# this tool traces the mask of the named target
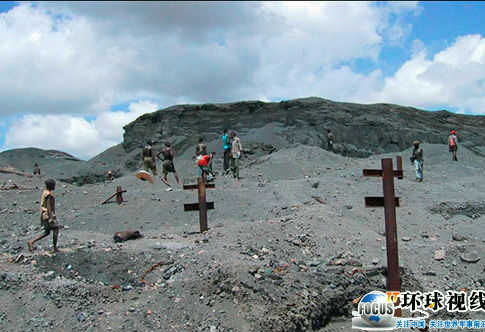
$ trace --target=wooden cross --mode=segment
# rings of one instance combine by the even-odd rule
[[[197,177],[197,184],[184,185],[182,189],[187,190],[198,189],[198,193],[199,203],[194,203],[184,204],[184,211],[199,211],[200,231],[202,233],[208,231],[207,212],[208,209],[214,209],[214,202],[206,202],[206,188],[213,189],[215,188],[215,184],[211,183],[206,184],[202,177]]]
[[[124,202],[122,195],[122,193],[126,192],[126,190],[122,190],[121,186],[117,186],[116,188],[116,192],[103,202],[102,201],[102,205],[106,203],[112,199],[112,198],[116,196],[116,200],[119,206],[122,202]]]
[[[402,160],[401,156],[397,156],[397,170],[393,170],[392,158],[386,158],[381,160],[382,165],[382,169],[363,169],[363,176],[383,177],[383,189],[384,197],[365,197],[365,207],[384,207],[385,217],[385,226],[387,254],[387,290],[390,291],[400,292],[400,277],[398,253],[397,233],[396,214],[396,207],[400,206],[399,201],[399,197],[395,197],[394,184],[394,176],[401,180],[403,177]],[[401,317],[401,310],[396,308],[394,316]]]

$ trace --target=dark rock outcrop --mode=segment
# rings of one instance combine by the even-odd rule
[[[372,154],[401,151],[410,147],[413,140],[418,139],[426,143],[447,144],[447,138],[451,128],[457,129],[460,143],[478,154],[482,154],[481,146],[485,144],[485,134],[482,129],[485,123],[485,117],[455,114],[445,111],[430,112],[391,104],[376,104],[368,105],[336,102],[314,97],[271,103],[252,101],[224,104],[178,105],[144,115],[124,127],[125,131],[122,145],[127,153],[138,150],[148,138],[161,145],[166,140],[171,141],[177,150],[183,152],[194,146],[201,135],[208,141],[218,142],[223,128],[235,129],[240,135],[243,142],[270,143],[279,149],[298,144],[327,147],[327,129],[331,129],[336,137],[335,151],[340,154],[355,157],[366,157]]]
[[[319,147],[327,149],[327,129],[331,129],[335,136],[334,151],[340,155],[355,157],[367,157],[373,154],[402,151],[409,148],[415,139],[434,144],[446,144],[450,129],[454,127],[458,131],[459,144],[480,155],[485,157],[485,117],[455,114],[445,111],[432,112],[390,104],[374,104],[368,105],[338,102],[313,97],[270,103],[252,101],[218,104],[188,105],[177,105],[151,113],[144,114],[124,127],[123,142],[107,150],[88,161],[81,161],[74,157],[57,151],[47,151],[36,149],[17,149],[0,153],[0,166],[11,166],[30,172],[34,161],[38,162],[43,173],[67,182],[79,184],[92,183],[106,180],[106,172],[111,170],[116,178],[141,167],[140,152],[147,139],[154,140],[154,149],[158,152],[166,141],[171,142],[176,152],[176,162],[179,172],[190,168],[194,148],[201,136],[205,138],[210,151],[217,151],[222,158],[221,134],[224,128],[237,131],[246,151],[243,162],[252,162],[260,156],[300,144]]]

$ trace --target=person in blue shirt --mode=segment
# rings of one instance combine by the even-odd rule
[[[224,158],[223,163],[224,173],[227,173],[229,170],[229,163],[231,155],[231,146],[229,143],[228,129],[224,129],[223,133],[222,138],[224,153]]]

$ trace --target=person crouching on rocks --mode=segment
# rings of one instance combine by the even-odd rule
[[[210,181],[214,178],[214,174],[209,166],[213,157],[215,154],[215,152],[212,152],[212,153],[200,156],[200,157],[197,162],[198,168],[198,177],[201,177]]]
[[[411,158],[410,158],[412,163],[413,162],[415,166],[416,172],[416,181],[421,182],[423,181],[423,165],[424,161],[423,156],[423,149],[419,147],[420,143],[421,142],[417,140],[413,142],[414,147]]]
[[[27,242],[29,250],[32,252],[34,248],[34,244],[38,241],[48,236],[52,229],[53,235],[53,251],[56,252],[58,251],[57,245],[58,237],[58,233],[61,226],[57,224],[57,221],[55,211],[55,198],[53,192],[55,189],[56,182],[52,178],[45,181],[46,188],[43,192],[41,198],[40,209],[41,215],[40,217],[41,221],[41,225],[44,229],[44,233],[36,238],[28,241]]]
[[[171,191],[173,189],[172,188],[168,182],[168,173],[173,173],[178,185],[180,185],[180,181],[177,173],[175,169],[173,160],[174,156],[174,153],[171,147],[171,143],[165,143],[165,148],[157,154],[157,158],[161,159],[160,158],[160,154],[164,155],[163,156],[163,166],[162,164],[163,170],[163,177],[160,178],[162,182],[163,182],[168,186],[167,191]]]

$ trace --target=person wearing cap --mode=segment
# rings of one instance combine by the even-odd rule
[[[458,143],[456,134],[456,130],[452,129],[454,130],[451,130],[449,137],[448,136],[449,151],[452,155],[452,159],[453,161],[457,161],[456,153],[457,151],[457,143]]]
[[[156,163],[155,154],[152,148],[153,142],[150,140],[148,140],[146,146],[143,148],[142,153],[143,166],[145,171],[147,172],[152,171],[153,175],[157,176]]]
[[[423,181],[423,165],[424,161],[423,156],[423,149],[419,147],[421,141],[417,140],[416,139],[413,143],[414,147],[410,160],[414,163],[416,171],[416,181],[421,182]]]

